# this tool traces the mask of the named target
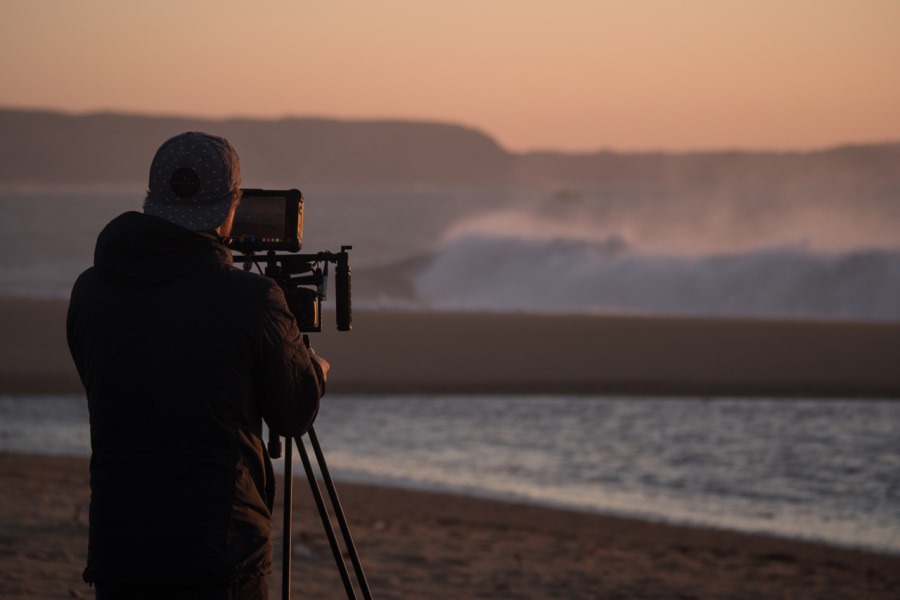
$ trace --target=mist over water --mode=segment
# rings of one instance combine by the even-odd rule
[[[821,199],[728,196],[720,193],[676,193],[659,197],[649,194],[609,194],[599,190],[525,194],[516,204],[458,221],[448,228],[436,246],[433,258],[415,279],[415,295],[428,306],[448,310],[511,310],[572,313],[617,313],[893,320],[900,319],[900,209],[900,195],[870,194],[858,202],[823,193]]]
[[[900,196],[900,192],[888,187],[859,190],[820,186],[756,188],[711,186],[686,189],[647,185],[601,187],[368,189],[306,189],[304,251],[315,251],[353,245],[354,299],[357,307],[427,310],[474,310],[530,312],[900,320]],[[65,298],[77,274],[91,264],[96,233],[113,217],[126,210],[140,210],[143,193],[140,189],[56,189],[0,189],[0,295]]]
[[[415,293],[429,306],[444,309],[483,310],[511,310],[572,313],[629,313],[732,316],[843,318],[900,320],[900,253],[887,238],[880,247],[871,241],[818,237],[789,242],[775,236],[758,238],[756,244],[724,234],[719,242],[676,225],[659,224],[659,236],[622,224],[618,227],[581,215],[563,218],[509,210],[458,224],[449,232],[431,262],[416,278]]]

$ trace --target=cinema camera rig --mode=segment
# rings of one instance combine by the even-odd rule
[[[338,331],[350,331],[352,326],[349,251],[352,246],[342,246],[339,252],[324,251],[308,254],[301,254],[303,219],[303,196],[299,190],[277,190],[243,189],[240,203],[235,213],[230,236],[223,241],[231,249],[242,253],[233,260],[249,271],[254,264],[261,270],[259,253],[265,253],[265,275],[275,280],[282,290],[302,333],[322,331],[321,304],[327,295],[328,269],[330,263],[335,263],[336,318]],[[314,427],[310,426],[306,435],[312,447],[331,502],[331,509],[339,525],[346,551],[341,548],[302,435],[289,440],[284,457],[282,589],[282,600],[291,600],[291,520],[293,465],[293,444],[300,455],[348,600],[357,600],[356,589],[360,590],[364,600],[373,598]],[[282,454],[281,438],[270,429],[268,447],[271,458],[280,458]],[[357,577],[355,589],[344,559],[348,554]],[[304,335],[304,341],[309,347],[309,337]]]
[[[235,213],[230,236],[224,240],[229,248],[242,254],[233,259],[248,271],[254,264],[267,276],[276,281],[283,291],[289,307],[296,319],[301,332],[322,332],[321,304],[327,297],[329,263],[335,263],[335,306],[337,330],[350,331],[352,327],[351,284],[351,271],[348,252],[353,246],[341,246],[340,252],[322,251],[315,253],[301,253],[303,224],[303,195],[298,189],[282,190],[242,189],[241,201]],[[264,271],[259,265],[263,259],[266,265]]]

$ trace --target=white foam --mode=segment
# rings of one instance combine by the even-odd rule
[[[625,233],[602,232],[585,222],[540,224],[534,215],[509,213],[493,215],[454,227],[430,264],[415,279],[415,293],[422,302],[436,309],[557,312],[599,312],[734,316],[841,318],[884,320],[900,320],[900,251],[889,248],[816,249],[809,243],[760,246],[738,251],[678,252],[662,253],[657,249],[644,249]]]

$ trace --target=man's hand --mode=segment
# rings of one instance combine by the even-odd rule
[[[321,374],[323,385],[327,380],[327,376],[330,369],[330,365],[327,360],[317,355],[310,344],[309,336],[304,334],[302,339],[308,351],[309,356],[318,368],[318,370]]]
[[[322,379],[323,383],[327,381],[327,377],[330,366],[329,362],[325,359],[317,355],[314,350],[310,347],[308,351],[310,357],[318,366],[322,375]]]

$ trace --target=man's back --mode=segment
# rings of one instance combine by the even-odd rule
[[[189,231],[156,217],[128,212],[112,222],[99,237],[94,267],[82,274],[73,290],[68,323],[69,344],[88,396],[91,417],[92,485],[90,544],[85,579],[111,585],[158,586],[226,584],[238,577],[264,576],[271,568],[270,513],[275,483],[261,437],[261,416],[281,433],[298,434],[308,428],[317,413],[320,384],[279,288],[269,279],[232,268],[230,254],[211,233]]]

